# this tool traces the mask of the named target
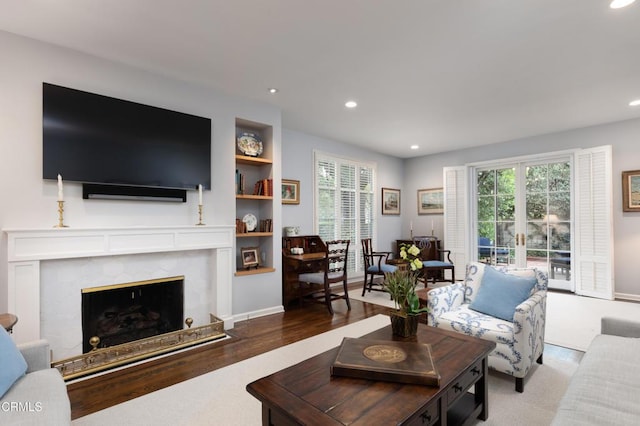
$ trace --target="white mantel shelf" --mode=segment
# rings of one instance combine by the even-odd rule
[[[19,343],[40,338],[40,261],[89,257],[124,255],[192,250],[211,250],[212,290],[215,300],[211,300],[211,313],[225,321],[225,328],[233,327],[232,311],[233,239],[235,226],[184,226],[89,228],[11,229],[2,229],[7,235],[8,287],[8,310],[18,316],[20,326],[14,329],[14,337]]]

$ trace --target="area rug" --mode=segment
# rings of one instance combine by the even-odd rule
[[[201,425],[215,424],[240,426],[261,425],[261,407],[259,402],[244,389],[248,383],[304,360],[339,345],[343,337],[358,337],[389,324],[389,318],[384,315],[377,315],[358,322],[266,353],[95,413],[73,421],[73,425],[129,424],[152,425],[178,424]],[[477,424],[492,425],[544,425],[549,423],[566,388],[569,379],[576,365],[546,357],[544,366],[537,365],[531,377],[525,383],[525,393],[521,394],[514,391],[514,379],[498,373],[490,372],[489,385],[489,420]]]
[[[608,316],[633,319],[640,318],[640,303],[604,300],[567,293],[549,291],[547,298],[547,316],[545,330],[545,342],[551,344],[585,352],[594,337],[600,333],[600,324],[602,316]],[[367,292],[363,298],[360,291],[349,291],[349,297],[353,299],[389,307],[394,307],[393,303],[389,298],[388,294],[380,292]]]

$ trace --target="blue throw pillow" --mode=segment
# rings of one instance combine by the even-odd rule
[[[24,358],[9,335],[4,328],[0,326],[0,398],[2,398],[15,382],[25,374],[27,369],[27,364]]]
[[[521,277],[503,273],[491,267],[487,266],[485,269],[478,292],[474,300],[469,307],[470,309],[495,317],[512,322],[516,307],[528,298],[537,281],[535,277]]]

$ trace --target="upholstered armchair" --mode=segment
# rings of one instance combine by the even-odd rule
[[[437,288],[428,292],[428,319],[429,325],[492,341],[498,345],[489,356],[489,368],[515,377],[515,387],[517,392],[523,392],[525,378],[531,369],[535,361],[542,365],[543,357],[547,290],[548,278],[546,273],[535,268],[525,269],[496,268],[480,263],[469,263],[467,267],[464,281]]]

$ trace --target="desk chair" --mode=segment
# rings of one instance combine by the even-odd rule
[[[396,266],[387,264],[391,252],[377,252],[373,250],[372,242],[371,238],[366,238],[361,240],[364,263],[364,282],[362,296],[364,296],[368,286],[368,292],[375,291],[385,291],[381,283],[375,283],[374,280],[375,276],[382,276],[384,279],[384,274],[387,273],[394,272],[397,268]],[[379,286],[379,288],[373,288],[374,285]]]
[[[350,240],[335,240],[325,242],[327,248],[326,255],[326,259],[324,263],[324,271],[320,272],[305,273],[298,275],[299,287],[299,300],[301,307],[305,298],[310,299],[315,302],[325,304],[332,315],[334,314],[332,306],[332,301],[340,299],[345,299],[349,311],[351,308],[348,294],[347,281],[347,263]],[[335,288],[339,288],[338,283],[342,283],[342,288],[343,294],[331,292]]]
[[[440,249],[434,246],[436,240],[432,237],[427,236],[425,237],[414,237],[414,243],[421,251],[420,257],[424,266],[420,272],[419,280],[423,281],[426,289],[429,279],[434,286],[436,282],[443,282],[447,281],[453,283],[455,282],[455,268],[453,263],[450,258],[450,250],[446,250]],[[451,279],[446,279],[445,271],[451,270]],[[446,260],[441,260],[446,256]]]

